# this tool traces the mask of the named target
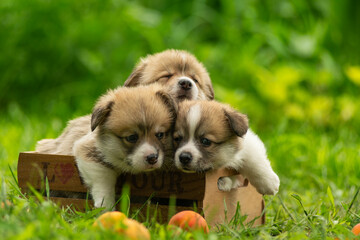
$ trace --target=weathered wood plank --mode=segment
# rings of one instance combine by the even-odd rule
[[[264,215],[261,215],[264,209],[264,202],[262,196],[240,175],[236,172],[224,169],[219,170],[208,172],[205,174],[191,174],[175,171],[171,172],[157,171],[135,175],[128,174],[124,174],[119,177],[116,187],[117,195],[121,194],[122,188],[125,183],[129,185],[131,190],[130,196],[131,204],[131,209],[136,210],[143,206],[150,196],[154,198],[140,212],[140,216],[146,216],[147,207],[149,206],[151,215],[154,216],[155,209],[158,209],[157,218],[159,222],[165,222],[168,220],[169,202],[169,198],[174,197],[177,199],[177,205],[175,211],[189,210],[193,210],[193,201],[198,207],[198,212],[204,211],[205,218],[210,225],[213,226],[219,223],[229,222],[234,215],[238,204],[240,204],[241,210],[241,214],[248,215],[245,223],[257,218],[254,225],[264,224],[265,220]],[[86,196],[87,189],[82,181],[73,156],[44,154],[32,152],[25,152],[19,154],[18,169],[18,179],[19,185],[23,192],[28,191],[28,185],[32,185],[35,189],[42,190],[45,188],[45,179],[47,178],[49,182],[50,190],[57,193],[63,193],[72,192],[74,198],[65,198],[54,195],[50,198],[62,206],[71,206],[80,211],[84,211],[86,201],[83,196]],[[238,178],[244,185],[229,192],[223,192],[218,189],[217,184],[218,179],[223,176],[230,176],[238,174]],[[93,207],[93,202],[88,200],[89,206]],[[225,207],[227,210],[227,219],[225,219]]]

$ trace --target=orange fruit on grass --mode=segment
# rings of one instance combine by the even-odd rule
[[[127,218],[125,214],[121,212],[117,211],[113,211],[111,212],[107,212],[98,217],[95,221],[93,225],[95,227],[99,227],[99,225],[100,225],[106,229],[115,229],[122,221],[123,220]]]
[[[116,231],[120,234],[124,235],[128,238],[132,240],[150,240],[150,234],[147,228],[142,224],[136,221],[137,220],[129,219],[128,218],[123,220],[123,223],[125,227],[117,230]]]
[[[183,211],[176,214],[170,219],[169,224],[170,225],[178,226],[184,230],[191,231],[197,230],[201,230],[206,233],[209,233],[209,229],[206,220],[199,214],[193,211],[187,210],[188,211]]]
[[[360,233],[360,223],[356,224],[352,229],[352,231],[355,235],[359,235]]]
[[[145,226],[138,222],[132,219],[128,219],[123,213],[116,211],[111,212],[107,212],[98,217],[92,226],[97,227],[97,228],[101,226],[106,229],[111,230],[132,240],[150,240],[150,234],[148,230]]]

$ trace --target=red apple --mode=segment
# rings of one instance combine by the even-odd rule
[[[178,226],[184,230],[188,231],[201,230],[205,232],[203,233],[209,233],[209,229],[206,220],[199,214],[193,211],[187,210],[189,211],[183,211],[176,214],[170,219],[169,224],[170,225]]]

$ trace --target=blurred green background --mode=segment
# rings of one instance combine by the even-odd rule
[[[343,138],[344,144],[355,143],[358,138],[358,127],[360,123],[360,100],[359,96],[360,82],[360,1],[349,1],[324,0],[316,1],[253,1],[135,1],[59,0],[55,1],[41,0],[1,0],[0,5],[0,93],[1,135],[1,159],[15,158],[19,151],[34,150],[35,141],[45,137],[56,137],[64,127],[67,120],[90,112],[96,99],[108,89],[121,85],[130,73],[140,57],[170,48],[189,50],[207,67],[215,87],[216,99],[232,105],[249,116],[251,125],[270,145],[274,137],[278,138],[285,134],[294,133],[308,141],[305,132],[323,134],[327,138]],[[297,162],[290,156],[299,149],[295,145],[288,151],[290,164]],[[359,159],[359,151],[355,156]],[[355,174],[360,177],[359,170]]]
[[[170,1],[78,0],[0,0],[0,7],[0,161],[0,173],[10,177],[9,166],[16,171],[17,156],[20,151],[34,150],[36,141],[46,137],[56,137],[66,125],[67,120],[90,112],[95,101],[102,93],[123,83],[140,57],[170,48],[189,50],[207,67],[214,84],[216,99],[230,104],[249,116],[251,126],[265,142],[275,171],[279,173],[282,183],[280,196],[287,199],[290,192],[298,192],[311,206],[313,197],[322,197],[329,185],[333,191],[337,203],[348,202],[354,194],[360,178],[360,140],[359,136],[360,116],[360,1],[354,0],[291,0],[252,0],[233,1],[229,0]]]
[[[67,120],[90,112],[94,102],[102,93],[123,83],[140,57],[169,48],[184,49],[193,53],[208,69],[215,87],[215,95],[218,100],[229,103],[249,115],[252,127],[261,134],[274,133],[274,129],[289,132],[300,133],[303,128],[330,133],[336,137],[345,129],[349,129],[350,138],[357,138],[360,124],[360,60],[359,1],[331,1],[327,0],[313,1],[275,1],[129,1],[115,0],[111,1],[67,0],[48,1],[2,0],[0,4],[0,90],[0,110],[2,123],[2,144],[17,144],[36,128],[35,137],[30,145],[26,144],[18,151],[33,150],[35,141],[45,134],[54,137],[62,130]],[[16,137],[8,138],[8,126],[32,124],[33,118],[37,125],[25,128]],[[2,158],[6,157],[8,149],[1,149]]]

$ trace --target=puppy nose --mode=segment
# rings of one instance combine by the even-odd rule
[[[181,87],[183,90],[190,90],[192,88],[192,84],[191,81],[184,79],[180,80],[178,83]]]
[[[147,162],[152,165],[156,163],[158,158],[158,154],[151,154],[147,156],[146,159]]]
[[[184,165],[188,164],[190,161],[191,163],[192,157],[191,153],[187,152],[184,152],[180,154],[179,158],[181,163]]]

